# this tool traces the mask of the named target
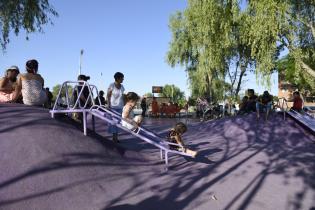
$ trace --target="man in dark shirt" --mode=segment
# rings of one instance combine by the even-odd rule
[[[98,97],[95,98],[95,104],[98,105],[105,105],[106,103],[106,101],[104,97],[104,91],[100,90],[102,91],[99,91],[99,93]],[[102,104],[99,104],[100,103]]]
[[[89,98],[90,92],[88,86],[85,86],[84,83],[85,82],[90,79],[90,77],[85,75],[79,75],[77,79],[79,84],[75,87],[74,92],[74,102],[73,100],[74,105],[76,104],[76,109],[86,109],[91,107],[93,98],[91,98],[92,96]],[[81,123],[82,123],[83,118],[83,114],[81,113],[73,113],[73,119]],[[80,96],[79,100],[77,104],[76,103],[78,99],[79,95]],[[81,91],[81,89],[82,90],[82,94]],[[83,91],[82,89],[83,88]]]
[[[255,95],[254,90],[255,89],[248,89],[248,99],[246,105],[245,112],[255,112],[256,110],[256,102],[258,97]]]
[[[53,95],[51,91],[50,93],[50,90],[47,86],[45,89],[47,97],[47,100],[45,104],[45,107],[49,109],[51,108],[52,104]]]
[[[87,86],[83,86],[83,82],[80,82],[78,86],[77,87],[77,93],[75,94],[80,94],[80,93],[82,89],[82,87],[83,87],[83,90],[81,95],[80,96],[80,107],[82,107],[82,108],[86,105],[84,104],[88,105],[84,108],[89,108],[91,105],[91,97],[87,103],[87,100],[90,94],[89,88]],[[83,75],[79,75],[78,77],[78,81],[84,81],[87,82],[90,78],[89,76]],[[74,97],[77,98],[77,97],[78,96]]]
[[[256,111],[258,120],[260,117],[260,112],[266,109],[266,115],[265,119],[268,120],[269,113],[271,109],[273,100],[273,96],[269,94],[269,92],[268,91],[264,91],[263,95],[258,97],[256,105]]]
[[[238,115],[242,115],[242,114],[246,113],[246,109],[248,102],[248,96],[244,96],[242,100],[242,101],[239,106],[239,110]]]
[[[147,108],[146,97],[143,97],[141,102],[142,116],[143,117],[145,117],[145,115]]]

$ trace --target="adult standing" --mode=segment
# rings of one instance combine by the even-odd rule
[[[141,102],[142,116],[143,117],[145,117],[145,115],[147,108],[146,97],[143,97]]]
[[[110,84],[107,93],[107,99],[109,108],[121,114],[124,106],[124,93],[125,89],[123,85],[122,85],[124,78],[124,74],[120,72],[116,72],[114,75],[115,82]],[[119,142],[118,139],[118,128],[115,126],[111,125],[109,128],[109,132],[113,134],[113,141],[115,142]]]

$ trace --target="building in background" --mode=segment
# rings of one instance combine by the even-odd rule
[[[311,90],[304,90],[302,93],[302,91],[298,89],[298,86],[289,82],[285,80],[285,75],[280,73],[278,75],[278,98],[285,98],[288,102],[288,106],[291,107],[293,103],[292,104],[293,98],[293,92],[296,91],[300,91],[304,102],[304,106],[315,106],[315,95],[311,95]]]
[[[278,76],[278,98],[284,98],[288,101],[292,101],[293,99],[293,92],[298,90],[297,86],[285,80],[285,75],[279,73]]]

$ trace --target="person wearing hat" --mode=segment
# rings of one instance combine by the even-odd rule
[[[273,96],[269,94],[269,92],[268,91],[264,91],[263,95],[258,97],[256,104],[256,108],[257,118],[258,120],[260,117],[260,112],[264,110],[265,108],[266,112],[265,120],[268,120],[269,113],[271,109],[273,101]]]
[[[17,77],[19,73],[19,68],[16,66],[12,66],[6,70],[5,75],[4,77],[0,79],[0,102],[2,102],[4,103],[12,101],[13,97],[13,92],[14,92],[16,87],[16,83]]]
[[[46,92],[44,88],[44,80],[38,72],[38,61],[34,59],[26,61],[26,71],[28,72],[20,75],[17,81],[17,87],[14,94],[13,99],[13,101],[15,101],[21,96],[22,96],[24,105],[42,106],[47,101],[47,97]]]

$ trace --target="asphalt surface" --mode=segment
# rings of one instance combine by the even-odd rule
[[[171,156],[168,171],[159,157],[159,151],[150,145],[125,133],[120,134],[120,144],[115,144],[111,141],[105,123],[96,120],[96,134],[89,129],[88,136],[84,136],[80,125],[63,116],[52,119],[46,109],[13,104],[0,104],[0,209],[7,210],[33,209],[50,210],[99,210],[103,209],[116,210],[179,210],[184,209],[211,210],[234,209],[263,210],[315,210],[315,137],[291,119],[283,120],[280,115],[273,114],[268,121],[256,120],[255,115],[229,118],[210,122],[196,122],[188,120],[188,131],[184,136],[185,141],[191,148],[199,151],[198,158],[192,159],[176,156]],[[143,125],[165,136],[167,130],[179,119],[146,119]]]

